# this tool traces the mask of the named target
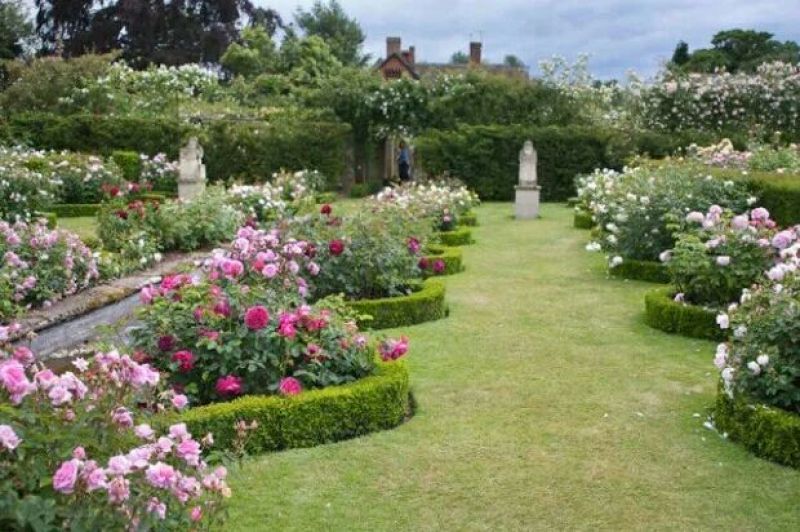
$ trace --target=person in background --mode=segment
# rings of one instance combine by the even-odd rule
[[[401,182],[410,182],[411,156],[410,150],[406,142],[401,140],[399,144],[398,164],[399,166],[399,177]]]

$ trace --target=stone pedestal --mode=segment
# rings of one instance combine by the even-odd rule
[[[203,150],[196,138],[192,137],[185,147],[181,148],[180,153],[180,160],[178,184],[178,195],[181,200],[185,201],[189,201],[200,195],[205,191],[206,185],[206,171],[205,166],[202,161],[203,157]]]
[[[540,187],[536,186],[516,186],[515,210],[515,219],[534,219],[539,217]]]

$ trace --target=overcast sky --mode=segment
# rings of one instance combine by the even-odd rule
[[[601,78],[621,78],[629,68],[646,75],[652,75],[671,54],[678,40],[687,40],[691,49],[708,46],[711,36],[718,30],[739,27],[770,31],[779,39],[800,41],[800,0],[440,0],[340,0],[346,11],[357,18],[367,34],[366,50],[377,58],[385,55],[385,36],[390,35],[402,36],[404,48],[415,44],[418,61],[444,62],[457,50],[467,51],[469,40],[482,38],[485,58],[499,62],[507,54],[517,54],[536,74],[538,62],[556,53],[571,60],[581,52],[591,53],[590,65],[594,74]],[[309,7],[314,0],[254,0],[259,4],[277,9],[288,21],[298,5]]]

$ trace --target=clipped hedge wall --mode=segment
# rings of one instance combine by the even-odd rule
[[[284,169],[293,171],[307,169],[317,170],[327,177],[331,186],[337,184],[344,170],[346,145],[350,130],[349,126],[339,123],[317,122],[313,123],[301,122],[284,123],[217,121],[208,124],[201,141],[205,151],[205,160],[209,178],[213,180],[239,179],[245,182],[263,182],[271,179],[272,174]]]
[[[469,212],[464,214],[459,217],[458,222],[459,225],[469,227],[474,227],[478,225],[478,221],[476,213]]]
[[[437,275],[452,275],[460,272],[464,270],[463,259],[463,251],[458,247],[451,247],[439,245],[429,245],[423,254],[428,260],[432,267],[433,262],[437,260],[441,260],[445,263],[445,268],[444,272]],[[432,271],[429,271],[424,274],[430,276],[434,275]]]
[[[142,167],[142,161],[138,152],[129,150],[116,150],[112,152],[111,156],[114,161],[121,169],[125,179],[132,182],[138,182],[141,175]]]
[[[721,341],[725,339],[726,335],[718,326],[716,322],[716,312],[692,305],[678,303],[673,300],[674,288],[661,288],[645,294],[645,320],[648,325],[656,329],[689,337]]]
[[[800,469],[800,415],[777,408],[773,408],[763,405],[754,405],[740,397],[731,398],[724,392],[724,386],[720,382],[714,412],[714,423],[719,431],[727,434],[730,439],[739,443],[758,456],[778,463]]]
[[[629,259],[625,259],[623,263],[609,270],[611,276],[621,278],[656,283],[670,283],[670,278],[667,269],[663,263],[650,261],[640,261]]]
[[[218,448],[230,449],[237,435],[233,425],[240,420],[258,422],[258,427],[249,434],[246,450],[253,454],[296,448],[309,447],[356,437],[380,430],[392,428],[402,423],[411,414],[409,377],[405,362],[400,361],[388,364],[380,362],[375,374],[345,385],[307,391],[293,397],[271,396],[246,396],[233,401],[192,408],[182,414],[156,418],[159,427],[164,428],[174,422],[184,422],[192,433],[200,437],[211,432]]]
[[[445,246],[454,247],[468,245],[474,243],[471,230],[467,227],[461,227],[451,231],[440,232],[439,235],[441,244]]]
[[[738,170],[725,170],[712,170],[714,176],[721,178],[744,182],[754,196],[758,198],[758,205],[767,208],[776,222],[782,226],[789,226],[800,224],[800,174],[782,174],[775,172],[748,172],[745,176]]]
[[[577,210],[574,212],[573,227],[580,229],[590,229],[594,228],[595,224],[591,213],[587,212],[583,210]]]
[[[100,204],[55,204],[50,207],[50,210],[56,214],[60,218],[89,217],[96,215],[100,208]]]
[[[445,298],[446,289],[442,282],[434,279],[429,279],[421,283],[418,290],[406,296],[349,301],[348,305],[357,313],[372,318],[358,321],[361,327],[372,329],[384,329],[408,326],[440,319],[445,317],[447,313]]]

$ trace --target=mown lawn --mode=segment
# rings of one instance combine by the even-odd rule
[[[58,218],[58,228],[67,230],[76,233],[83,239],[89,237],[96,238],[96,226],[97,222],[95,217],[76,217],[72,218]]]
[[[487,204],[478,210],[481,226],[473,231],[479,243],[465,249],[466,272],[447,279],[452,314],[447,320],[406,329],[413,345],[409,360],[418,410],[414,418],[398,429],[336,444],[251,458],[232,478],[231,516],[225,530],[448,530],[623,529],[796,530],[800,524],[800,473],[756,458],[702,426],[715,394],[714,345],[655,332],[642,323],[644,284],[606,279],[601,256],[583,251],[588,233],[571,228],[571,211],[559,205],[545,205],[541,221],[513,222],[511,204]]]

